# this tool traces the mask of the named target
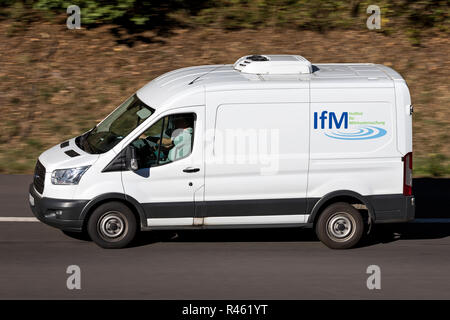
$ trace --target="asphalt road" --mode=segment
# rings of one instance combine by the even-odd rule
[[[144,233],[133,247],[120,250],[104,250],[89,242],[68,237],[58,230],[37,222],[0,222],[0,299],[317,299],[450,299],[450,223],[444,223],[450,216],[450,210],[444,206],[450,193],[449,179],[421,179],[415,180],[419,222],[379,227],[363,246],[355,249],[342,251],[331,250],[322,245],[309,230],[282,229],[270,230],[231,230],[187,231],[176,234],[168,232]],[[30,176],[0,175],[0,217],[32,217],[27,200]],[[78,265],[81,270],[81,290],[69,290],[65,284],[69,276],[66,272],[68,265]],[[378,265],[381,270],[381,290],[369,290],[365,284],[369,276],[366,272],[368,265]],[[437,217],[445,220],[430,220]]]

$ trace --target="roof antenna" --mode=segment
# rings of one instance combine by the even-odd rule
[[[226,64],[221,64],[223,65],[220,65],[217,67],[213,69],[212,69],[206,73],[199,76],[194,79],[190,82],[189,81],[188,85],[192,85],[195,81],[204,76],[205,76],[210,73],[216,70],[225,65]]]

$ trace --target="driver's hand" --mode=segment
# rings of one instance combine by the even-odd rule
[[[162,141],[162,145],[167,148],[168,147],[172,145],[172,140],[169,138],[163,138]],[[158,140],[158,144],[159,144],[161,140],[159,138]]]

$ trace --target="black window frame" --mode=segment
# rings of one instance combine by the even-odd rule
[[[121,151],[101,172],[126,171],[130,171],[126,164],[126,149],[144,133],[154,125],[162,119],[163,121],[161,128],[160,138],[160,142],[158,145],[158,151],[157,162],[149,167],[150,168],[158,167],[173,163],[179,160],[185,159],[191,156],[194,148],[196,127],[197,117],[197,113],[192,111],[193,112],[188,112],[176,113],[164,115],[158,119],[150,126],[142,130],[137,138],[132,141],[125,146]],[[160,151],[166,118],[175,115],[182,115],[185,114],[189,114],[193,115],[193,131],[191,141],[191,150],[190,154],[180,159],[174,161],[163,163],[159,163]],[[147,169],[145,168],[140,168],[137,170],[143,169]]]

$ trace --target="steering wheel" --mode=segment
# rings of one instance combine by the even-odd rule
[[[158,146],[158,143],[157,143],[146,138],[147,139],[143,139],[146,143],[152,150],[156,151]]]
[[[151,150],[153,151],[152,154],[155,157],[151,159],[155,161],[158,155],[158,149],[159,151],[159,159],[160,161],[164,161],[166,160],[168,156],[168,152],[170,151],[170,148],[166,148],[162,144],[160,149],[159,146],[160,144],[151,140],[147,139],[143,139]]]

